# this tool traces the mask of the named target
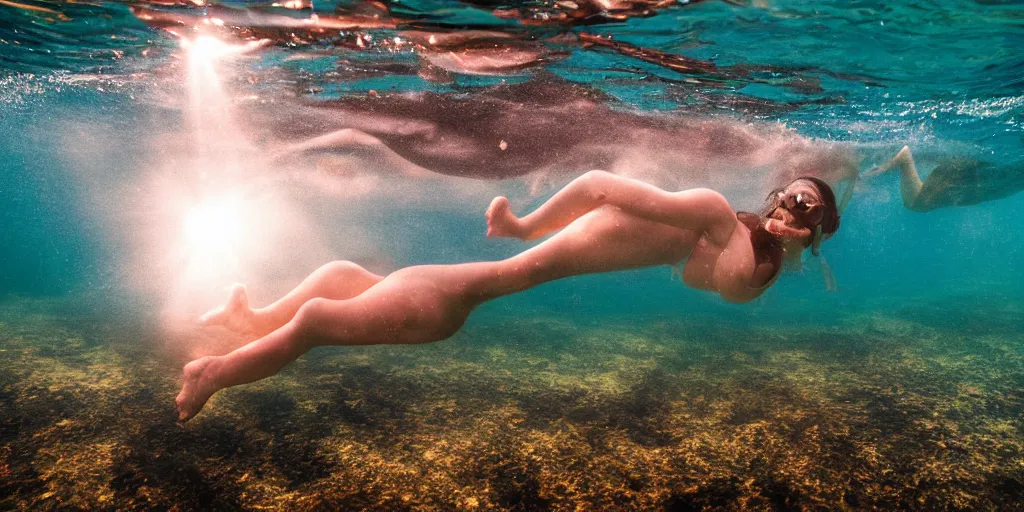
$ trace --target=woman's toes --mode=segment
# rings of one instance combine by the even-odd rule
[[[492,201],[487,210],[485,215],[489,221],[495,220],[498,217],[500,217],[501,211],[509,209],[509,202],[507,198],[503,196],[498,196]]]
[[[186,408],[186,398],[180,394],[175,399],[178,415],[178,421],[183,423],[187,421],[190,417],[189,413]]]
[[[232,285],[230,298],[228,305],[228,309],[239,310],[245,310],[249,308],[246,286],[240,283],[236,283]]]
[[[210,364],[215,359],[208,356],[196,360],[187,364],[183,370],[184,381],[180,392],[175,399],[176,407],[178,411],[178,418],[180,422],[186,422],[197,414],[216,390],[213,384],[213,380],[208,373]]]
[[[511,213],[509,201],[506,197],[500,196],[493,200],[486,213],[487,224],[488,224],[487,236],[509,236],[511,234]]]

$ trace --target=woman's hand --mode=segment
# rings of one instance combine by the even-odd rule
[[[787,224],[783,220],[771,218],[765,222],[765,229],[771,233],[781,237],[801,240],[806,238],[812,236],[811,229],[804,227],[797,228]]]

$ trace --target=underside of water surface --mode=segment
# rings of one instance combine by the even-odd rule
[[[0,0],[0,510],[1024,510],[1024,247],[1019,228],[1024,202],[1024,8],[1010,1],[506,1],[482,0],[275,2]],[[741,305],[686,287],[670,266],[563,279],[484,304],[454,336],[434,344],[316,348],[270,378],[220,391],[188,424],[176,422],[183,365],[201,356],[226,354],[253,339],[196,322],[201,314],[224,303],[233,282],[246,283],[253,306],[270,304],[327,261],[349,260],[381,275],[412,265],[502,260],[538,243],[486,237],[485,210],[495,196],[508,196],[515,212],[528,213],[573,179],[596,168],[672,190],[705,187],[721,192],[735,209],[759,212],[767,194],[800,175],[824,179],[844,203],[839,231],[795,263],[757,300]],[[906,145],[924,183],[914,198],[897,172],[877,172]]]

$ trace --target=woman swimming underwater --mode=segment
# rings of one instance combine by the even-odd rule
[[[668,192],[646,183],[600,171],[591,171],[571,182],[531,214],[518,218],[511,212],[507,198],[496,197],[486,212],[489,236],[531,240],[553,233],[551,239],[503,261],[406,267],[384,277],[373,274],[351,262],[332,262],[318,269],[290,293],[265,309],[249,309],[245,288],[237,284],[227,305],[200,318],[203,325],[216,325],[262,337],[226,355],[202,357],[184,366],[184,385],[176,401],[181,422],[194,417],[217,390],[268,378],[315,346],[330,345],[412,344],[436,342],[450,337],[461,328],[470,313],[482,303],[564,277],[683,263],[682,280],[691,287],[712,291],[733,302],[747,302],[761,295],[778,277],[785,258],[797,259],[806,247],[816,250],[821,241],[837,231],[840,218],[832,188],[817,178],[800,178],[771,194],[762,215],[734,211],[722,195],[707,188]]]
[[[940,208],[976,205],[983,202],[1006,198],[1024,190],[1024,165],[999,166],[992,163],[963,157],[948,157],[941,160],[923,181],[909,147],[904,146],[895,157],[866,173],[865,177],[875,176],[891,170],[898,170],[900,178],[901,198],[906,209],[917,212],[927,212]]]

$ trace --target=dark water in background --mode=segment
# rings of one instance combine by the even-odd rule
[[[140,507],[166,505],[177,491],[186,507],[234,508],[240,502],[210,498],[236,494],[250,467],[283,472],[288,483],[261,490],[264,502],[295,509],[353,503],[379,508],[474,506],[437,498],[453,488],[434,481],[433,502],[399,499],[370,484],[365,493],[313,503],[280,501],[288,489],[323,497],[332,474],[356,485],[374,480],[324,453],[345,452],[317,436],[343,423],[350,438],[486,437],[479,431],[496,403],[519,403],[521,420],[538,432],[565,423],[593,427],[589,456],[580,456],[596,476],[615,464],[598,445],[618,442],[600,436],[628,432],[636,454],[662,447],[666,454],[706,428],[703,444],[748,439],[717,424],[691,425],[680,435],[659,389],[679,390],[691,414],[716,398],[734,405],[726,425],[815,421],[833,443],[809,460],[823,468],[817,478],[857,489],[855,494],[830,493],[795,484],[779,471],[794,462],[767,450],[707,481],[658,479],[692,462],[686,455],[651,467],[627,497],[603,503],[611,491],[594,484],[589,493],[550,486],[546,481],[573,480],[536,467],[513,448],[523,446],[517,432],[502,430],[490,455],[451,447],[453,465],[478,468],[454,482],[490,481],[482,506],[846,507],[1005,508],[1015,503],[1021,460],[1022,195],[962,208],[912,213],[902,207],[893,174],[860,183],[839,234],[824,246],[840,292],[827,293],[813,261],[807,270],[785,275],[757,302],[737,307],[669,279],[669,269],[567,279],[482,307],[464,336],[451,345],[355,353],[370,365],[318,358],[291,370],[285,389],[264,386],[235,394],[190,434],[169,425],[173,380],[183,355],[157,360],[135,353],[181,336],[150,327],[167,298],[178,264],[152,251],[153,231],[172,229],[146,216],[154,206],[145,169],[183,141],[165,135],[186,129],[178,41],[138,20],[124,3],[0,5],[0,297],[10,370],[5,374],[0,403],[18,413],[2,425],[8,505],[111,507],[118,500]],[[665,7],[650,15],[617,22],[518,27],[533,42],[565,34],[598,34],[674,55],[757,69],[722,79],[667,68],[595,46],[542,42],[568,54],[544,70],[604,90],[644,111],[676,109],[764,122],[782,122],[805,135],[850,143],[868,156],[862,171],[908,144],[927,161],[928,155],[966,155],[1003,165],[1019,165],[1024,157],[1024,10],[1013,2],[769,2],[750,6],[715,1]],[[207,307],[235,279],[263,285],[253,300],[268,301],[328,258],[349,258],[386,269],[408,264],[497,259],[519,250],[518,242],[485,240],[483,214],[487,192],[459,201],[400,202],[403,188],[368,199],[332,200],[293,192],[307,218],[314,219],[317,250],[288,246],[294,253],[210,281],[194,309]],[[450,90],[530,77],[538,67],[498,78],[453,74],[451,83],[423,79],[416,53],[387,46],[394,29],[348,31],[344,37],[310,40],[300,32],[240,62],[231,90],[283,95],[365,94],[369,89]],[[628,401],[605,400],[590,384],[578,387],[586,400],[544,382],[503,380],[492,373],[505,364],[517,379],[565,362],[565,352],[592,352],[592,358],[570,369],[577,378],[598,375],[606,361],[653,358],[655,369],[632,380]],[[106,343],[117,353],[126,380],[110,380],[149,392],[109,395],[105,400],[148,404],[126,415],[144,427],[143,434],[98,434],[119,420],[110,403],[89,401],[108,396],[102,385],[73,391],[40,392],[38,361],[67,364],[65,385],[88,378],[67,369],[119,364],[93,358]],[[992,457],[993,466],[972,467],[979,480],[886,480],[886,470],[842,467],[843,442],[877,447],[899,470],[947,462],[952,469],[975,453]],[[129,459],[113,457],[108,470],[114,500],[72,498],[90,470],[71,465],[64,474],[28,453],[67,442],[70,460],[109,460],[92,452],[104,442],[128,443]],[[489,3],[408,2],[390,4],[393,14],[442,27],[517,28],[516,22],[494,16]],[[938,430],[962,439],[962,460],[933,454],[913,435],[935,410],[951,419]],[[797,350],[815,364],[808,374],[850,376],[828,400],[807,398],[804,376],[779,357]],[[460,406],[445,422],[411,407],[401,394],[432,404],[437,393]],[[477,375],[456,364],[489,360],[490,374],[474,384],[440,379],[421,367],[434,364],[442,374]],[[159,455],[184,445],[183,454],[218,445],[216,456],[237,461],[221,473],[203,457]],[[1001,424],[998,450],[966,426],[971,415]],[[294,443],[295,451],[262,455],[241,432]],[[759,474],[758,459],[782,484],[758,480],[752,488],[729,480]],[[349,392],[311,409],[289,397]],[[504,5],[531,15],[560,9],[536,2]],[[142,477],[169,478],[155,495],[140,491]],[[52,427],[69,418],[87,425],[89,434]],[[648,337],[647,350],[604,332]],[[388,365],[427,372],[401,380]],[[374,36],[367,48],[352,47],[354,33]],[[420,448],[406,448],[407,464],[427,458]],[[426,423],[400,431],[395,423],[423,416]],[[164,7],[165,10],[197,17],[200,7]],[[382,481],[401,479],[380,459]],[[362,12],[359,4],[337,4],[338,13]],[[29,395],[49,396],[51,406],[26,402]],[[316,3],[315,13],[335,12],[335,4]],[[506,348],[523,357],[492,358]]]

